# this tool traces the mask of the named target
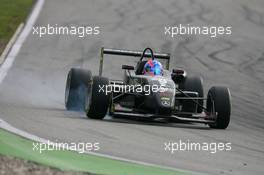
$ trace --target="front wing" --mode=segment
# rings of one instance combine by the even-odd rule
[[[156,119],[169,119],[169,120],[174,122],[191,123],[198,123],[211,124],[215,123],[217,114],[212,113],[208,113],[204,112],[200,113],[186,113],[180,112],[182,113],[177,113],[170,115],[169,116],[145,113],[140,113],[133,110],[134,109],[124,108],[119,106],[112,112],[111,113],[112,116],[119,117],[127,117],[136,119],[140,118],[147,119],[155,120]]]

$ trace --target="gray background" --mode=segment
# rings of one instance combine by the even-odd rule
[[[31,34],[24,44],[5,80],[0,86],[0,115],[4,120],[21,129],[53,141],[100,142],[101,153],[173,167],[212,174],[263,174],[264,150],[263,130],[264,96],[264,29],[264,1],[258,0],[224,0],[220,1],[200,0],[125,0],[121,1],[115,0],[104,1],[100,0],[59,0],[53,1],[47,0],[37,21],[36,26],[51,24],[66,25],[97,25],[101,27],[101,36],[91,36],[84,38],[60,35],[40,37]],[[227,130],[210,130],[207,126],[174,124],[168,125],[108,119],[100,121],[86,119],[83,113],[69,112],[64,109],[64,91],[67,71],[72,67],[80,67],[91,69],[95,75],[98,71],[99,51],[102,46],[108,47],[140,50],[146,47],[150,47],[159,52],[168,52],[172,54],[171,68],[177,66],[184,67],[190,75],[199,75],[203,77],[206,92],[213,85],[224,85],[230,88],[232,95],[232,116],[230,125]],[[180,36],[173,38],[164,35],[164,26],[171,26],[181,24],[218,26],[223,25],[232,26],[232,35],[215,38],[211,38],[207,36]],[[232,142],[232,151],[213,154],[203,151],[178,152],[172,155],[164,151],[164,142],[173,141],[179,141],[180,139],[195,142]],[[112,58],[105,67],[105,75],[114,76],[119,75],[122,59]]]

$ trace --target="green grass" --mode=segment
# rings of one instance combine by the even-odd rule
[[[27,16],[30,11],[33,4],[33,0],[0,0],[0,54],[2,53],[6,45],[21,22],[24,22]]]

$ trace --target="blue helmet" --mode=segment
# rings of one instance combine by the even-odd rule
[[[155,75],[161,75],[163,74],[163,70],[162,65],[159,61],[155,60],[148,60],[146,64],[144,65],[143,74],[146,74],[154,76]]]

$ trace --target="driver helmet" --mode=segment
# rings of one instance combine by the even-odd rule
[[[154,76],[161,75],[163,74],[163,70],[162,65],[159,61],[155,60],[151,60],[153,59],[149,60],[148,60],[144,66],[143,73],[145,75],[149,75]]]

